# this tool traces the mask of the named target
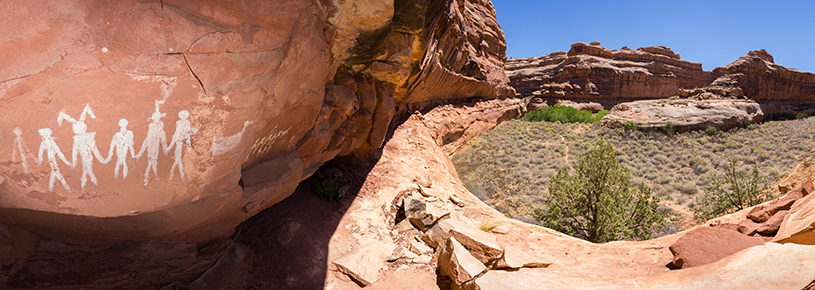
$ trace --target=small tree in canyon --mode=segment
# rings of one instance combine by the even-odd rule
[[[629,170],[618,165],[616,159],[617,153],[611,144],[601,139],[597,145],[581,156],[574,167],[574,173],[570,173],[569,168],[562,168],[550,179],[549,194],[545,199],[547,210],[535,209],[535,217],[542,225],[573,236],[593,242],[603,242],[634,239],[639,240],[650,238],[653,229],[662,225],[666,218],[664,213],[657,210],[659,198],[652,195],[650,188],[643,184],[631,185]]]

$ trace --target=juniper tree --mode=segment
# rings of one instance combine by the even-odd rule
[[[659,198],[652,195],[649,187],[644,184],[632,185],[628,170],[618,165],[616,159],[616,152],[611,144],[602,139],[598,143],[578,159],[573,173],[567,168],[562,168],[550,179],[549,193],[545,200],[546,210],[535,209],[535,217],[542,225],[573,236],[593,242],[605,242],[617,240],[646,239],[650,238],[653,229],[664,224],[666,214],[657,210]]]

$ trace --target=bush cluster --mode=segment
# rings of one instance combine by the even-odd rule
[[[569,106],[553,105],[555,106],[549,106],[527,113],[523,118],[524,121],[533,122],[539,122],[543,121],[548,122],[573,123],[595,123],[603,117],[608,114],[608,110],[602,110],[595,115],[586,110],[578,110]]]

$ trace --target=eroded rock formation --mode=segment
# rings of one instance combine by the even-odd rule
[[[620,103],[613,107],[606,116],[601,119],[604,125],[614,128],[622,127],[624,123],[632,122],[639,128],[657,128],[664,127],[670,123],[674,130],[679,131],[704,130],[711,127],[721,130],[727,130],[763,121],[764,115],[759,104],[752,100],[738,99],[728,99],[674,99],[644,100]]]
[[[716,79],[711,85],[721,85],[736,86],[742,89],[746,96],[759,102],[780,102],[811,105],[815,103],[815,74],[808,72],[802,72],[792,68],[788,68],[774,63],[773,57],[763,49],[748,52],[748,54],[725,66],[726,74]]]
[[[572,45],[569,52],[556,52],[545,56],[519,59],[508,59],[506,69],[512,85],[519,94],[538,96],[551,99],[589,99],[598,101],[611,100],[651,99],[674,96],[679,88],[692,88],[707,85],[723,73],[720,69],[710,73],[703,70],[701,64],[683,60],[670,49],[662,46],[645,47],[634,50],[626,48],[619,50],[606,49],[596,42],[589,44],[579,42]]]
[[[503,71],[505,43],[490,1],[370,1],[365,3],[297,0],[237,1],[110,1],[3,2],[4,24],[0,29],[0,107],[2,111],[0,141],[7,149],[0,156],[0,215],[2,249],[13,248],[13,281],[41,281],[37,288],[65,284],[98,283],[111,287],[149,288],[179,279],[190,279],[214,263],[231,243],[229,238],[236,225],[291,194],[299,182],[311,175],[322,163],[337,156],[360,154],[381,146],[391,120],[401,104],[439,99],[478,97],[493,98],[515,95]],[[25,267],[26,263],[47,264],[62,260],[60,267]],[[117,262],[90,265],[103,256]],[[69,251],[80,253],[83,258],[66,258]]]

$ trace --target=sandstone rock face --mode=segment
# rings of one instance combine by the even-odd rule
[[[468,192],[456,177],[455,169],[450,166],[442,137],[456,127],[446,124],[471,119],[472,115],[491,113],[493,104],[504,103],[505,110],[510,110],[509,100],[493,100],[481,104],[438,107],[421,115],[415,114],[399,126],[384,147],[381,158],[370,171],[364,185],[338,225],[330,240],[328,260],[344,255],[348,244],[353,245],[361,239],[395,240],[396,245],[407,247],[412,237],[404,237],[402,232],[393,233],[398,226],[390,216],[396,214],[396,202],[405,189],[416,188],[416,177],[419,173],[430,177],[437,201],[426,203],[427,211],[450,213],[450,217],[439,222],[425,232],[439,242],[449,239],[453,228],[460,226],[475,228],[489,217],[496,219],[506,228],[505,234],[495,235],[498,243],[504,250],[505,267],[525,266],[515,270],[503,270],[492,267],[474,280],[450,288],[477,289],[800,289],[810,283],[815,275],[815,265],[810,262],[815,252],[815,246],[790,243],[785,244],[769,243],[744,250],[709,264],[676,271],[665,267],[674,258],[668,247],[689,232],[686,231],[646,241],[622,241],[603,244],[594,244],[558,233],[549,229],[506,218]],[[412,289],[445,289],[447,285],[439,285],[440,279],[434,278],[443,261],[437,258],[428,265],[407,263],[398,267],[429,274],[412,276]],[[327,289],[356,289],[358,288],[328,272],[325,284]],[[407,270],[389,270],[381,272],[383,278],[369,287]],[[466,206],[460,207],[443,197],[459,194]],[[373,205],[394,204],[389,212]],[[515,259],[527,255],[533,257],[530,264],[527,259]],[[398,284],[385,289],[401,289]],[[438,255],[439,244],[428,243],[435,247]],[[513,248],[523,252],[513,254]],[[502,114],[491,114],[495,119]],[[731,230],[736,235],[748,238]]]
[[[700,227],[689,232],[669,247],[674,256],[673,264],[681,268],[687,268],[700,266],[714,262],[747,248],[759,245],[763,245],[766,241],[760,238],[745,236],[736,231],[714,227]]]
[[[763,49],[749,52],[747,56],[741,57],[732,63],[725,66],[726,74],[716,79],[712,84],[716,85],[723,84],[740,87],[746,96],[759,102],[779,102],[811,105],[815,103],[815,74],[808,72],[803,72],[782,66],[774,63],[772,55]]]
[[[794,243],[810,245],[815,245],[815,194],[811,194],[813,190],[813,182],[809,177],[800,187],[804,196],[794,202],[787,215],[785,215],[777,233],[772,241],[782,243]]]
[[[722,71],[710,72],[702,70],[702,64],[681,60],[679,56],[668,48],[660,46],[639,48],[635,50],[624,49],[614,50],[601,47],[599,43],[586,44],[579,42],[572,45],[568,53],[556,52],[545,56],[519,59],[511,59],[507,61],[506,69],[512,85],[519,94],[538,96],[555,99],[589,99],[599,101],[611,99],[649,99],[673,96],[679,88],[692,88],[707,85],[720,75]]]
[[[200,273],[229,247],[229,236],[237,224],[290,195],[296,186],[325,162],[337,156],[360,154],[381,147],[392,118],[401,104],[442,98],[499,97],[515,95],[503,71],[505,45],[491,2],[478,0],[451,2],[403,1],[375,1],[367,3],[298,0],[250,1],[169,1],[125,1],[90,3],[83,1],[10,1],[0,5],[6,12],[0,32],[0,99],[1,142],[6,150],[0,154],[0,222],[21,228],[15,242],[30,234],[45,238],[50,245],[27,251],[36,260],[58,259],[63,247],[77,245],[73,250],[110,256],[127,256],[132,261],[179,259],[173,263],[150,264],[154,271],[140,278],[140,283],[162,284],[180,273]],[[155,247],[187,251],[183,258],[150,250]],[[36,268],[21,267],[20,275],[37,278]],[[112,274],[107,286],[131,285]],[[116,245],[102,254],[96,245]],[[128,250],[151,254],[129,256]]]
[[[670,121],[677,131],[703,130],[710,126],[722,130],[745,126],[745,119],[753,123],[763,121],[764,115],[759,104],[752,100],[736,99],[712,99],[704,100],[682,99],[664,99],[660,100],[644,100],[620,103],[613,107],[606,116],[601,119],[604,124],[614,127],[627,122],[634,122],[639,128],[653,128],[665,126]]]

